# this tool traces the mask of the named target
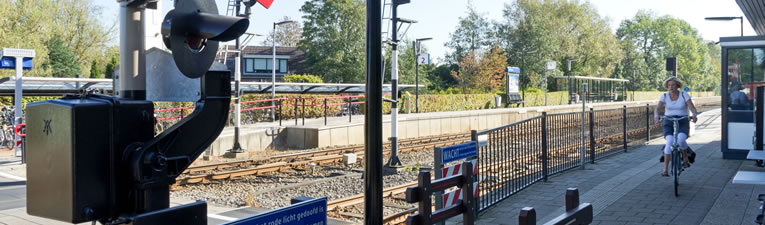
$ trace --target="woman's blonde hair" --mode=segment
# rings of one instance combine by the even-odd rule
[[[678,85],[678,87],[683,87],[683,82],[678,78],[674,76],[672,76],[668,78],[663,82],[663,86],[666,88],[668,88],[668,85],[670,81],[673,81],[677,83]]]

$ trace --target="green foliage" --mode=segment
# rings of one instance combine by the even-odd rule
[[[106,63],[104,75],[105,73],[105,78],[113,78],[113,75],[115,71],[116,67],[119,63],[119,54],[115,54],[110,57],[110,60],[107,64]]]
[[[290,75],[285,75],[283,78],[285,82],[298,83],[323,83],[323,82],[320,76],[309,74],[288,74]]]
[[[612,33],[606,19],[600,16],[594,6],[587,2],[559,0],[544,1],[536,0],[519,0],[506,5],[503,12],[505,21],[495,24],[493,39],[509,53],[508,63],[512,66],[517,66],[525,69],[521,75],[521,87],[529,86],[539,88],[544,88],[544,82],[538,82],[537,74],[545,74],[544,64],[548,61],[557,61],[557,71],[550,71],[554,73],[562,73],[566,68],[566,59],[580,59],[572,63],[572,74],[585,76],[610,77],[614,72],[615,67],[622,57],[622,53],[619,49],[618,41]],[[523,54],[532,50],[537,52]]]
[[[468,6],[467,17],[460,17],[457,27],[454,32],[450,33],[450,41],[446,42],[445,46],[453,51],[445,57],[448,63],[456,63],[465,57],[470,55],[470,52],[478,52],[483,48],[489,46],[490,24],[487,18],[481,13],[476,11],[469,1]]]
[[[276,46],[285,47],[296,47],[301,38],[302,32],[302,25],[298,22],[288,16],[284,16],[280,21],[296,21],[293,23],[284,24],[276,26],[275,30],[271,30],[261,44],[264,46],[271,46],[273,43],[274,35],[276,40]]]
[[[364,81],[365,67],[365,19],[364,2],[360,0],[309,0],[299,9],[304,15],[303,39],[299,43],[297,47],[305,51],[310,73],[322,75],[323,79],[328,82],[342,82],[351,83]]]
[[[53,71],[49,70],[57,67],[50,66],[61,62],[49,62],[49,56],[58,54],[49,52],[49,43],[56,35],[61,42],[55,44],[64,46],[73,56],[72,62],[80,67],[70,66],[67,70],[78,68],[82,69],[75,72],[67,71],[66,75],[81,74],[88,77],[90,71],[89,67],[92,61],[99,58],[113,33],[117,30],[117,26],[104,27],[99,19],[102,9],[96,6],[92,1],[79,0],[5,0],[0,2],[0,42],[0,46],[17,48],[34,49],[36,53],[34,68],[25,72],[24,76],[49,76],[62,71]],[[0,77],[10,76],[13,72],[9,70],[4,70],[0,72]],[[48,69],[44,69],[42,65],[46,65]],[[65,49],[56,46],[56,49]]]
[[[102,73],[98,64],[97,60],[93,60],[93,61],[91,64],[90,74],[91,78],[103,78],[103,73]]]
[[[42,68],[50,71],[53,77],[74,77],[80,73],[80,65],[76,61],[74,53],[68,49],[65,45],[63,40],[58,36],[54,36],[46,42],[46,44],[48,51],[48,56],[49,60],[43,63]]]
[[[664,90],[660,83],[669,76],[664,70],[665,58],[670,57],[677,57],[678,77],[695,90],[701,90],[710,91],[719,86],[720,62],[719,48],[710,43],[703,40],[696,30],[685,21],[668,16],[659,16],[649,11],[640,11],[631,19],[622,21],[617,31],[618,38],[623,41],[621,49],[625,52],[626,56],[620,65],[621,69],[620,74],[624,77],[631,80],[630,90]]]

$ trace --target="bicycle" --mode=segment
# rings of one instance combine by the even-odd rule
[[[674,140],[671,147],[672,149],[670,159],[670,173],[673,177],[674,181],[674,187],[675,197],[679,196],[678,188],[679,184],[678,181],[680,174],[685,170],[682,166],[683,161],[682,158],[682,154],[679,150],[679,146],[677,138],[678,134],[679,126],[679,121],[686,119],[690,119],[690,116],[679,116],[676,115],[672,116],[663,116],[661,120],[665,119],[669,120],[673,122],[673,136]]]
[[[0,125],[0,145],[12,150],[15,148],[15,137],[13,124],[14,116],[14,107],[3,106],[0,115],[1,122]]]

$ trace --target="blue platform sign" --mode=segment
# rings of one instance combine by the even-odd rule
[[[0,69],[15,69],[16,59],[15,57],[6,57],[8,56],[0,58]],[[31,70],[33,67],[33,63],[32,58],[23,58],[22,63],[22,69],[27,70]]]
[[[463,144],[436,148],[441,151],[441,164],[443,164],[454,161],[471,157],[477,156],[477,145],[475,141],[471,141]]]
[[[307,225],[323,225],[327,224],[327,197],[323,197],[302,202],[249,217],[227,223],[227,225]]]

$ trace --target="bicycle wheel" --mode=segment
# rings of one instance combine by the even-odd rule
[[[10,149],[10,147],[7,147],[6,142],[7,142],[4,128],[3,130],[0,130],[0,145],[2,145],[2,147],[6,147]]]
[[[15,147],[16,142],[15,140],[15,136],[12,129],[4,129],[4,137],[4,141],[2,142],[4,146],[10,149],[14,149]]]
[[[672,153],[672,163],[671,161],[672,166],[672,170],[674,181],[674,192],[676,197],[679,195],[678,190],[678,185],[679,185],[678,181],[679,177],[680,164],[679,158],[680,160],[679,153],[675,150],[673,150]]]

